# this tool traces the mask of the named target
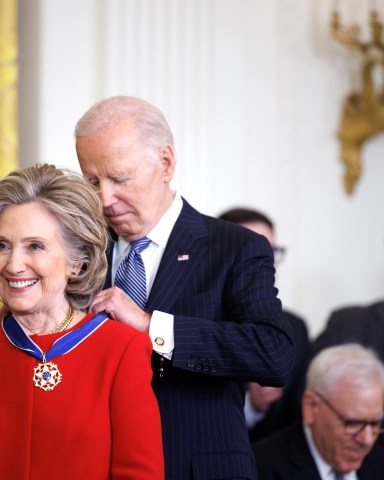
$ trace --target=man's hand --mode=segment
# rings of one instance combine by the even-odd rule
[[[90,312],[95,314],[104,311],[108,314],[109,317],[120,322],[131,326],[143,332],[148,332],[151,318],[151,315],[147,313],[138,306],[124,291],[117,287],[114,286],[98,293],[89,309]]]
[[[262,386],[256,383],[249,383],[248,385],[249,397],[251,401],[252,406],[257,412],[264,413],[268,410],[269,407],[272,403],[280,398],[283,392],[283,388],[274,387]]]

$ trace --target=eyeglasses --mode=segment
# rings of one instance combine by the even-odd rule
[[[356,435],[364,430],[368,424],[370,426],[374,435],[378,435],[384,431],[384,420],[382,417],[381,419],[368,421],[364,420],[349,418],[342,415],[323,395],[316,391],[315,392],[316,394],[322,401],[337,417],[344,426],[345,433],[352,435]]]
[[[274,260],[275,264],[280,263],[283,259],[286,253],[286,248],[281,246],[272,246],[272,247],[274,254]]]

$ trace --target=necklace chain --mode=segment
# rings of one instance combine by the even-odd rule
[[[75,311],[72,305],[70,305],[70,309],[69,312],[64,319],[62,323],[61,323],[54,329],[50,332],[49,331],[50,334],[55,333],[61,332],[65,330],[69,325],[72,321],[74,317],[74,313]]]

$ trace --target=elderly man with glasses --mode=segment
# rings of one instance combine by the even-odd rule
[[[298,423],[283,430],[252,446],[257,459],[259,477],[265,480],[384,480],[384,449],[376,444],[377,438],[383,430],[384,378],[384,366],[373,351],[360,345],[351,343],[327,348],[314,357],[309,366],[306,381],[306,389],[303,395],[302,404],[303,424]]]

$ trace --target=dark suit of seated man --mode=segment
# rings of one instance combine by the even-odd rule
[[[324,349],[311,361],[307,374],[307,383],[302,402],[303,423],[299,422],[253,445],[254,452],[256,457],[260,479],[265,480],[334,480],[338,479],[351,480],[384,480],[384,450],[375,444],[383,424],[384,378],[384,366],[373,351],[357,344],[345,344]]]
[[[351,306],[338,309],[331,313],[324,330],[314,341],[312,347],[312,355],[314,355],[324,348],[343,343],[356,342],[375,350],[383,362],[384,360],[384,302],[382,301],[367,305]]]

